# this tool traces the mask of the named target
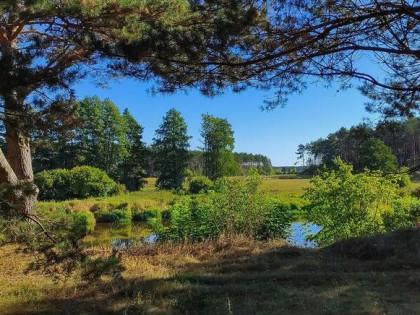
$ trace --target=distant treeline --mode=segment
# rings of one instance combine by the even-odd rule
[[[364,167],[364,163],[367,142],[372,145],[372,139],[376,139],[376,146],[380,140],[387,146],[396,158],[397,165],[400,167],[410,167],[419,163],[420,159],[420,118],[409,118],[408,120],[400,121],[386,121],[374,127],[369,126],[365,124],[359,124],[348,129],[344,127],[328,136],[306,144],[299,145],[297,153],[300,164],[307,167],[322,164],[331,165],[336,157],[340,157],[345,162],[352,165],[356,171]]]
[[[200,150],[189,150],[189,137],[187,133],[185,122],[179,112],[173,109],[167,113],[160,128],[156,132],[156,136],[152,144],[148,147],[143,140],[143,128],[133,117],[126,108],[122,114],[110,100],[102,100],[97,97],[88,97],[74,104],[71,127],[62,128],[58,126],[50,129],[49,133],[32,133],[33,165],[35,172],[56,169],[71,169],[77,166],[87,165],[103,170],[113,179],[123,184],[130,190],[136,190],[142,187],[146,176],[154,176],[161,177],[162,188],[176,188],[184,176],[184,171],[190,168],[192,175],[205,175],[213,179],[221,176],[240,175],[248,172],[251,168],[256,169],[262,174],[270,174],[272,170],[271,161],[265,156],[259,154],[233,153],[234,138],[230,124],[226,120],[203,114],[203,123],[201,133],[206,145]],[[0,145],[4,148],[4,143],[0,137]]]

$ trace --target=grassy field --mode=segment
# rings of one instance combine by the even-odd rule
[[[60,202],[40,202],[38,206],[43,207],[66,205],[72,208],[89,208],[96,204],[100,205],[103,204],[114,204],[131,203],[141,209],[146,209],[152,207],[166,208],[169,203],[180,197],[171,191],[163,190],[157,190],[154,185],[156,178],[148,178],[146,186],[140,191],[127,193],[127,194],[108,197],[96,198],[90,198],[82,200],[71,200]]]
[[[302,194],[304,193],[304,189],[310,186],[310,179],[300,179],[298,178],[294,179],[286,178],[286,179],[275,177],[267,177],[263,179],[260,188],[261,191],[266,193],[275,197],[280,201],[289,204],[293,204],[301,206],[304,202],[301,198]]]
[[[63,206],[70,208],[72,210],[88,210],[95,206],[129,204],[140,211],[151,208],[167,209],[169,204],[176,200],[181,199],[183,195],[178,195],[171,191],[157,190],[155,187],[156,178],[148,178],[147,183],[141,191],[133,192],[123,195],[101,198],[92,198],[81,200],[72,200],[61,202],[40,202],[39,206],[44,208]],[[288,204],[293,204],[299,207],[305,203],[301,197],[304,192],[304,189],[310,186],[310,179],[292,178],[289,176],[285,178],[281,177],[264,177],[260,186],[261,191],[270,195],[282,202]],[[420,188],[420,181],[413,181],[413,189]]]
[[[60,202],[40,202],[37,207],[53,211],[59,207],[63,207],[71,211],[96,211],[98,210],[105,211],[116,208],[128,208],[133,212],[140,212],[150,209],[158,209],[163,210],[167,209],[170,203],[183,198],[183,196],[176,194],[172,191],[158,190],[155,187],[156,178],[148,178],[146,186],[140,191],[127,193],[129,194],[100,198],[92,198],[81,200],[71,200]],[[267,177],[263,179],[260,190],[274,197],[283,203],[296,205],[294,208],[298,208],[305,203],[301,198],[305,188],[309,186],[309,179],[288,179]]]
[[[158,190],[155,187],[156,178],[148,178],[146,186],[141,191],[133,192],[123,195],[101,198],[92,198],[81,200],[71,200],[60,202],[41,202],[37,205],[41,211],[55,212],[59,207],[71,212],[88,211],[93,212],[98,223],[125,223],[133,221],[146,221],[145,215],[153,211],[164,211],[168,209],[171,203],[182,200],[186,196],[181,194],[177,194],[172,191]],[[260,191],[273,197],[289,207],[290,211],[296,220],[305,219],[305,212],[302,208],[306,203],[302,196],[306,188],[310,186],[310,179],[297,178],[289,175],[287,177],[283,176],[271,176],[263,177],[260,187]],[[123,239],[129,233],[126,229],[119,231],[115,229],[101,235],[104,242],[107,239],[105,234],[114,233],[114,235],[121,235]],[[412,189],[420,189],[420,181],[413,182]],[[93,243],[100,243],[96,238],[92,238]],[[110,217],[115,219],[109,220]]]
[[[43,314],[68,313],[125,314],[129,313],[146,314],[415,314],[420,312],[420,267],[418,262],[384,261],[361,261],[334,259],[317,250],[309,250],[287,247],[281,242],[257,242],[239,238],[183,246],[163,245],[156,247],[140,245],[122,253],[122,262],[126,269],[122,278],[112,280],[105,278],[95,283],[88,284],[72,277],[63,282],[55,283],[49,278],[37,273],[24,274],[25,267],[32,258],[24,253],[17,253],[15,246],[3,247],[0,252],[0,309],[2,314]]]

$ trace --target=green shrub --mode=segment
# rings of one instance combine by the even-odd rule
[[[184,175],[185,181],[189,186],[189,184],[195,175],[193,171],[192,170],[187,168],[187,169],[184,170]]]
[[[44,171],[35,175],[35,182],[40,189],[39,200],[55,200],[80,199],[91,197],[104,197],[120,193],[123,188],[111,179],[106,173],[99,169],[87,166],[83,166],[79,167],[76,167],[70,170],[63,169],[59,169],[48,171]]]
[[[117,183],[110,178],[105,172],[99,169],[87,166],[82,166],[80,167],[76,167],[71,170],[70,171],[74,187],[74,198],[82,199],[90,197],[103,197],[108,196],[119,193],[119,188]]]
[[[160,240],[164,241],[168,240],[177,241],[201,241],[201,240],[217,236],[218,232],[211,220],[211,214],[207,205],[201,204],[193,198],[174,205],[170,208],[169,228],[165,228],[162,223],[162,215],[149,219],[149,222]]]
[[[161,210],[162,209],[160,209],[156,207],[151,207],[142,211],[133,212],[132,216],[132,220],[135,221],[140,221],[145,222],[149,220],[150,218],[154,218],[158,216]]]
[[[357,174],[352,173],[353,167],[345,164],[341,159],[336,159],[334,170],[324,170],[311,179],[312,186],[306,191],[304,198],[310,202],[306,208],[308,221],[312,222],[323,227],[321,231],[309,238],[316,241],[321,245],[328,244],[351,237],[371,235],[393,230],[397,228],[413,224],[413,217],[409,215],[410,209],[413,205],[411,199],[408,201],[400,196],[400,176],[396,175],[382,176],[380,172],[373,172],[367,171]]]
[[[260,239],[264,239],[287,238],[289,232],[290,226],[291,214],[287,206],[279,203],[274,203],[270,205],[269,210],[264,218],[256,236]]]
[[[39,200],[64,200],[72,197],[67,197],[72,194],[71,189],[72,182],[70,170],[62,169],[55,169],[57,170],[45,171],[41,172],[35,175],[35,182],[40,190],[39,197],[38,195]]]
[[[420,187],[415,188],[412,192],[412,195],[415,197],[420,199]]]
[[[208,178],[204,176],[200,176],[190,181],[189,186],[189,193],[192,194],[196,194],[210,191],[213,187],[214,185],[212,181]]]
[[[412,197],[405,197],[395,200],[393,203],[392,211],[385,213],[383,217],[384,224],[387,231],[391,231],[406,227],[413,226],[418,219],[420,214],[420,200],[416,198]]]
[[[211,238],[216,238],[222,235],[243,235],[259,239],[286,237],[291,221],[291,217],[286,206],[281,205],[277,202],[258,193],[258,178],[249,178],[245,181],[223,179],[217,182],[216,189],[205,196],[193,196],[171,206],[169,220],[169,227],[165,228],[162,222],[162,214],[148,221],[160,240],[183,241],[200,241]]]
[[[127,203],[123,203],[118,205],[108,205],[108,208],[103,207],[95,211],[94,214],[97,222],[102,223],[113,223],[128,224],[132,222],[132,212],[130,208]]]
[[[93,213],[89,212],[85,211],[87,212],[73,213],[70,214],[72,218],[73,222],[74,232],[75,233],[80,236],[85,236],[93,232],[94,229],[96,224],[96,221],[94,216]]]
[[[116,187],[112,189],[109,195],[124,195],[128,193],[128,191],[125,185],[120,183],[118,183],[114,186]]]
[[[410,177],[408,174],[404,174],[400,176],[398,180],[399,187],[403,188],[404,187],[410,187],[412,184]],[[403,172],[407,170],[406,169],[402,169],[399,171]]]
[[[41,206],[38,203],[37,210],[38,214],[40,215],[44,222],[54,222],[55,227],[54,232],[60,231],[60,225],[63,230],[67,230],[71,231],[72,237],[80,238],[92,233],[95,227],[96,223],[95,217],[93,213],[87,209],[80,210],[76,211],[69,210],[66,206],[67,205],[59,204],[53,207],[46,205]]]

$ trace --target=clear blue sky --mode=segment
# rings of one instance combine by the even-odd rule
[[[108,88],[101,88],[93,86],[89,81],[80,82],[76,87],[76,93],[79,98],[87,96],[97,95],[102,98],[109,98],[122,110],[126,107],[144,128],[144,139],[147,144],[151,144],[155,131],[161,122],[164,115],[172,107],[180,111],[188,124],[188,132],[192,136],[191,148],[195,149],[201,145],[200,134],[201,114],[206,113],[219,117],[228,119],[232,126],[235,134],[235,152],[259,153],[268,156],[275,166],[292,165],[296,162],[295,152],[298,145],[323,137],[343,126],[349,127],[358,123],[365,117],[373,118],[364,111],[365,98],[355,89],[337,92],[335,88],[325,88],[319,85],[312,85],[301,94],[290,97],[286,107],[267,112],[260,109],[265,96],[270,96],[270,92],[264,91],[249,90],[238,94],[228,91],[223,95],[212,98],[205,97],[194,91],[169,95],[152,95],[147,92],[151,84],[126,79],[115,82],[111,82]]]

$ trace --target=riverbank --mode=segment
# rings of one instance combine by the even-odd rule
[[[85,242],[90,246],[101,246],[105,247],[110,246],[117,248],[134,245],[145,240],[148,241],[153,240],[157,237],[147,223],[134,223],[126,224],[104,223],[97,223],[93,232],[85,237]],[[289,234],[287,241],[291,246],[312,248],[316,247],[316,243],[312,241],[307,241],[306,238],[308,234],[315,234],[321,229],[317,225],[300,220],[298,220],[291,223]]]
[[[395,314],[420,313],[420,266],[412,262],[393,259],[375,261],[351,260],[329,256],[323,251],[290,247],[281,241],[260,242],[238,237],[233,239],[223,239],[198,244],[149,246],[144,244],[122,251],[122,264],[126,269],[120,279],[104,278],[92,284],[87,284],[76,278],[70,278],[63,282],[55,283],[50,279],[38,273],[23,274],[25,267],[31,260],[31,256],[17,252],[15,245],[0,248],[0,308],[3,314],[44,313],[120,313],[172,314],[176,313],[205,314],[271,314],[276,313],[299,314]],[[106,250],[98,247],[92,251]]]

